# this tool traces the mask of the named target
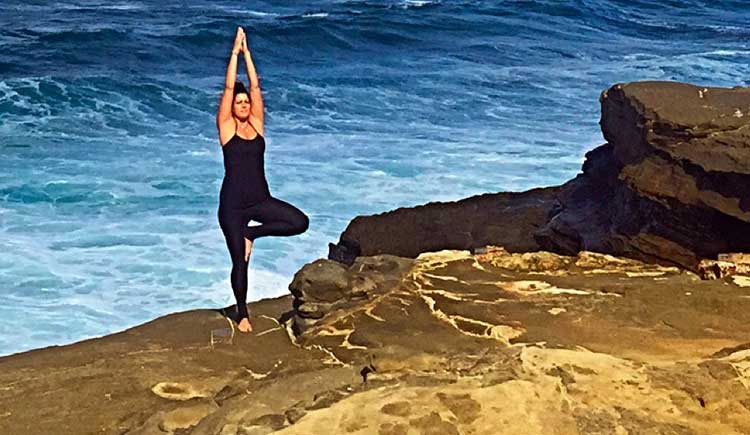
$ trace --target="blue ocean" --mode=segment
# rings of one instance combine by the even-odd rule
[[[671,79],[709,86],[747,85],[750,74],[750,9],[745,1],[593,0],[456,1],[356,0],[294,2],[187,0],[178,2],[89,0],[69,2],[3,0],[0,8],[0,355],[106,335],[176,311],[227,306],[234,302],[229,279],[231,260],[216,216],[224,168],[214,119],[237,25],[245,28],[265,101],[266,173],[272,195],[297,206],[310,217],[310,229],[300,236],[259,238],[254,247],[249,273],[249,300],[284,295],[296,270],[323,256],[353,217],[436,201],[451,201],[487,192],[516,191],[562,183],[578,173],[586,151],[604,142],[599,126],[599,93],[616,82]],[[237,76],[247,84],[243,61]]]

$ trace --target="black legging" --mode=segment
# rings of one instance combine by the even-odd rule
[[[245,237],[253,241],[262,236],[290,236],[300,234],[306,231],[309,225],[309,218],[301,211],[293,205],[273,197],[269,197],[261,202],[246,208],[234,208],[220,204],[218,212],[219,223],[225,237],[232,261],[231,283],[237,303],[238,321],[247,316],[246,298],[248,285],[248,262],[244,259],[245,249]],[[247,227],[249,220],[260,222],[259,226]]]

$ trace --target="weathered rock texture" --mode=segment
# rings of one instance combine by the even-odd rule
[[[348,267],[337,262],[320,259],[306,265],[296,273],[288,289],[295,297],[293,306],[295,314],[293,320],[293,330],[296,335],[301,333],[331,311],[347,308],[358,304],[365,300],[377,297],[399,283],[411,265],[411,260],[395,256],[385,255],[374,259],[362,257]]]
[[[330,309],[306,325],[304,334],[292,334],[293,316],[291,297],[253,303],[254,333],[236,335],[231,343],[209,345],[210,331],[228,324],[216,311],[203,310],[174,314],[112,336],[0,358],[0,433],[111,434],[431,434],[741,434],[750,432],[750,288],[730,279],[706,281],[679,269],[587,252],[569,258],[546,252],[512,253],[492,247],[475,256],[464,250],[420,254],[416,259],[388,256],[361,257],[350,269],[328,260],[319,260],[296,274],[296,297],[314,296],[330,304]],[[373,282],[355,294],[330,284],[344,278],[349,282]],[[309,300],[295,304],[298,312]]]
[[[602,94],[602,131],[608,143],[587,153],[582,174],[560,187],[514,194],[483,195],[451,203],[431,203],[423,206],[354,219],[342,234],[339,242],[358,243],[363,255],[386,253],[414,258],[420,252],[444,249],[470,249],[488,244],[502,245],[513,252],[541,249],[569,255],[585,250],[607,253],[653,262],[679,265],[695,270],[701,258],[714,258],[721,252],[750,252],[750,88],[706,88],[671,82],[640,82],[614,86]],[[337,258],[337,247],[332,245],[330,258]]]
[[[533,234],[548,222],[552,214],[559,205],[556,195],[558,188],[543,188],[520,193],[500,193],[480,195],[454,202],[432,202],[412,208],[402,208],[371,216],[357,216],[350,222],[337,245],[331,244],[329,258],[338,260],[348,255],[339,253],[348,242],[359,247],[359,254],[365,256],[388,254],[413,258],[424,252],[438,251],[444,249],[471,249],[497,243],[514,252],[532,251],[540,249]]]
[[[587,154],[582,174],[562,187],[560,194],[562,209],[536,237],[544,248],[570,254],[582,249],[613,253],[650,261],[670,262],[694,269],[702,258],[716,258],[718,253],[750,251],[750,100],[750,91],[746,88],[734,89],[704,88],[678,83],[645,82],[614,86],[602,94],[602,130],[607,144]]]

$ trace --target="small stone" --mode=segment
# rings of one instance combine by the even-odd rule
[[[562,313],[568,311],[564,308],[559,307],[555,307],[550,309],[547,312],[554,316],[556,316]]]

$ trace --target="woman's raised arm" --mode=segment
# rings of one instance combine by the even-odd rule
[[[231,56],[227,68],[224,89],[217,113],[216,117],[217,129],[221,130],[221,125],[232,119],[232,108],[234,88],[236,79],[237,63],[238,65],[237,56],[242,47],[242,42],[244,39],[244,31],[242,27],[238,27]]]
[[[243,34],[242,46],[250,88],[251,112],[253,116],[260,121],[261,128],[259,133],[263,134],[264,124],[264,107],[262,95],[259,83],[259,79],[247,44],[246,35]]]

